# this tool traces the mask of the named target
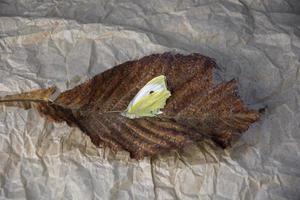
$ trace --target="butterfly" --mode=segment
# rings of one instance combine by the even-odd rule
[[[142,88],[140,90],[131,101],[128,106],[126,110],[121,113],[121,115],[127,117],[131,119],[143,117],[153,117],[157,115],[163,113],[159,110],[163,108],[164,108],[167,99],[171,96],[171,92],[167,89],[166,81],[166,77],[163,75],[161,75],[156,77],[151,80]]]

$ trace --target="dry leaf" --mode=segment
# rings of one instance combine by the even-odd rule
[[[126,62],[102,73],[75,88],[62,93],[53,101],[49,100],[51,95],[55,92],[55,88],[43,89],[17,95],[12,95],[1,98],[0,102],[4,103],[9,106],[13,105],[29,107],[34,105],[43,116],[58,122],[66,121],[71,126],[76,126],[89,136],[94,144],[98,146],[107,146],[114,150],[127,150],[133,158],[139,159],[145,156],[152,156],[175,149],[180,149],[188,144],[197,142],[205,138],[210,138],[215,142],[223,147],[229,146],[233,136],[248,129],[249,125],[257,120],[260,115],[257,111],[247,109],[237,94],[237,86],[234,80],[213,85],[212,73],[215,63],[212,59],[198,54],[184,55],[168,53],[147,56],[139,60]],[[140,89],[150,80],[158,75],[166,75],[168,88],[172,94],[163,110],[163,114],[153,117],[146,117],[134,119],[127,118],[113,111],[125,110],[128,104]]]

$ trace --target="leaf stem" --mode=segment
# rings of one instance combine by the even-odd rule
[[[39,102],[42,103],[40,102],[48,103],[52,101],[40,99],[4,99],[6,98],[2,99],[0,97],[0,103],[16,102]]]

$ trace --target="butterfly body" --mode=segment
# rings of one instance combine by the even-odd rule
[[[170,91],[167,89],[166,82],[166,77],[163,75],[161,75],[156,77],[151,80],[140,90],[129,104],[126,110],[121,113],[124,116],[132,119],[142,117],[153,117],[157,115],[163,113],[159,110],[161,109],[165,106],[166,102],[166,101],[171,95]]]

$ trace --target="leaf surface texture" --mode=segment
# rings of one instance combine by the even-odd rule
[[[71,126],[77,126],[86,134],[90,136],[93,143],[98,146],[106,146],[115,151],[122,150],[128,151],[132,158],[140,159],[146,156],[152,156],[175,149],[180,149],[189,144],[197,142],[205,138],[209,138],[224,148],[230,145],[233,136],[246,131],[251,123],[257,121],[260,115],[257,111],[246,108],[237,93],[237,84],[235,80],[214,84],[213,79],[213,71],[216,65],[213,59],[197,54],[184,55],[169,53],[149,55],[138,60],[126,62],[95,76],[90,80],[70,90],[63,92],[53,101],[48,100],[55,91],[55,88],[42,89],[16,95],[11,95],[0,98],[0,102],[4,103],[9,106],[21,106],[28,108],[34,106],[44,116],[57,122],[66,122]],[[130,119],[115,111],[124,111],[132,99],[145,84],[155,77],[162,75],[166,76],[167,86],[171,93],[161,114],[154,117],[146,117]]]

